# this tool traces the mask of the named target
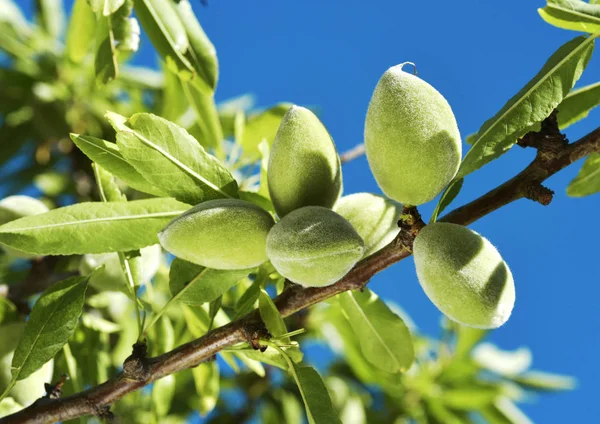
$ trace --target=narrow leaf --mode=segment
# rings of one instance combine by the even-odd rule
[[[186,51],[189,45],[188,39],[184,29],[171,1],[159,0],[135,0],[134,9],[142,27],[155,48],[166,64],[171,71],[177,73],[182,79],[187,80],[191,79],[194,74],[194,70],[192,66],[182,53]]]
[[[504,153],[535,124],[547,118],[566,96],[579,78],[587,65],[593,51],[595,36],[586,37],[582,36],[574,39],[560,47],[550,58],[539,73],[492,118],[485,122],[479,131],[477,138],[463,160],[461,166],[455,179],[460,179],[500,156]]]
[[[177,258],[172,261],[169,276],[171,294],[176,297],[178,301],[191,305],[201,305],[205,303],[214,301],[245,277],[252,271],[252,269],[242,270],[219,270],[206,268]]]
[[[212,94],[216,88],[218,77],[218,65],[215,47],[208,38],[197,19],[188,0],[180,0],[175,6],[176,11],[186,32],[189,42],[189,47],[185,53],[185,56],[194,68],[196,75],[193,81],[204,94]]]
[[[93,11],[99,13],[104,16],[109,16],[115,12],[124,4],[125,0],[87,0],[90,6]]]
[[[25,252],[43,255],[62,255],[130,251],[158,243],[157,233],[171,220],[185,211],[189,206],[169,198],[158,198],[136,201],[107,203],[97,202],[83,203],[56,209],[44,214],[26,217],[10,222],[0,227],[0,243]]]
[[[150,183],[177,199],[190,204],[195,204],[212,199],[237,196],[237,183],[228,170],[213,156],[207,153],[187,131],[173,123],[152,114],[139,113],[126,120],[121,116],[108,111],[107,117],[117,132],[117,143],[123,157]]]
[[[339,295],[341,305],[360,343],[362,352],[366,359],[381,370],[393,373],[406,371],[412,364],[414,360],[414,353],[412,339],[408,329],[400,317],[391,311],[387,305],[375,294],[366,288],[363,292],[346,292]]]
[[[560,28],[584,32],[595,33],[600,31],[600,5],[591,4],[578,0],[547,0],[547,6],[542,9],[538,9],[539,14],[544,20],[550,24]]]
[[[188,82],[182,81],[184,93],[196,116],[196,124],[193,132],[198,134],[198,140],[203,147],[210,148],[219,149],[223,138],[222,128],[220,122],[214,99],[212,95],[203,93],[194,82]]]
[[[203,363],[192,369],[192,372],[196,389],[198,396],[197,400],[198,410],[203,417],[212,411],[216,405],[219,395],[220,388],[219,381],[219,369],[216,361]]]
[[[592,153],[585,161],[576,178],[572,180],[567,189],[567,194],[572,197],[583,197],[600,192],[600,153]]]
[[[176,388],[176,380],[174,375],[168,375],[154,382],[152,389],[152,404],[155,412],[158,417],[163,417],[167,415],[171,407]]]
[[[268,142],[267,146],[271,146],[276,134],[282,119],[284,115],[291,106],[289,103],[280,103],[262,112],[256,114],[250,115],[247,121],[241,143],[245,154],[251,159],[258,159],[260,155],[259,145],[263,141]]]
[[[75,63],[80,63],[88,53],[95,37],[96,21],[96,17],[91,8],[87,0],[75,0],[72,11],[66,39],[66,49],[69,59]]]
[[[576,380],[572,377],[537,371],[529,371],[513,378],[514,381],[525,387],[537,390],[551,391],[573,390],[576,386]]]
[[[324,424],[341,423],[334,408],[326,386],[322,378],[314,368],[306,366],[298,366],[291,363],[290,370],[293,374],[302,397],[305,406],[309,424]]]
[[[65,19],[62,0],[36,0],[36,17],[42,28],[48,35],[54,39],[58,39],[64,26]]]
[[[63,346],[74,331],[82,311],[88,281],[88,277],[74,277],[56,284],[46,291],[36,302],[28,319],[24,332],[14,353],[12,364],[12,375],[14,380],[21,380],[30,375],[51,359]]]
[[[261,292],[260,281],[254,281],[251,286],[247,289],[237,302],[233,319],[237,319],[240,318],[253,310]]]
[[[458,195],[463,185],[464,179],[460,179],[452,181],[450,185],[445,189],[438,202],[430,220],[430,223],[435,223],[439,215],[447,208]]]
[[[564,99],[558,107],[558,121],[560,129],[563,130],[580,120],[588,116],[589,112],[596,107],[600,105],[600,82],[598,82],[573,91]]]
[[[259,297],[259,309],[260,315],[268,330],[274,338],[287,333],[287,329],[282,317],[273,301],[269,295],[265,290],[261,290]],[[284,338],[283,341],[289,343],[289,338]]]
[[[94,162],[101,166],[109,172],[122,180],[131,187],[142,192],[166,197],[168,195],[145,180],[139,172],[127,162],[120,152],[116,143],[112,143],[101,139],[89,136],[83,136],[71,133],[71,138],[79,149]]]

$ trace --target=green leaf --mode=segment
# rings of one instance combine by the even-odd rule
[[[219,369],[216,361],[212,361],[203,363],[192,369],[192,372],[196,389],[198,396],[198,410],[203,417],[212,411],[216,405],[219,395]]]
[[[126,196],[122,194],[115,180],[114,176],[97,164],[93,163],[92,166],[100,195],[101,200],[105,202],[123,202],[127,201]]]
[[[600,31],[600,5],[591,4],[578,0],[548,0],[546,7],[538,9],[540,16],[548,23],[560,28],[584,32],[595,33]]]
[[[183,55],[189,46],[189,42],[183,26],[177,14],[171,1],[159,0],[136,0],[134,4],[134,9],[142,27],[155,48],[166,64],[171,71],[178,74],[182,79],[187,80],[191,79],[195,73],[193,67]]]
[[[298,366],[290,362],[290,373],[292,373],[302,397],[308,418],[309,424],[328,424],[337,423],[342,424],[332,404],[329,394],[322,378],[314,368],[307,366]]]
[[[479,329],[458,324],[454,324],[458,327],[456,331],[457,333],[457,340],[456,349],[455,353],[456,357],[461,358],[466,357],[472,350],[479,341],[483,339],[488,332],[487,330]]]
[[[576,387],[576,380],[572,377],[537,371],[530,371],[513,377],[513,380],[521,385],[531,389],[546,391],[554,391],[571,390]]]
[[[393,373],[407,371],[414,361],[414,353],[412,339],[408,329],[400,317],[390,310],[388,306],[375,294],[367,289],[361,292],[349,291],[339,295],[340,303],[347,318],[360,342],[362,353],[369,362],[381,370]]]
[[[115,39],[110,16],[100,16],[97,23],[96,38],[97,43],[96,52],[94,63],[94,67],[96,76],[96,83],[99,85],[106,84],[116,78],[118,74],[118,69],[119,65],[115,43]]]
[[[600,191],[600,153],[591,153],[585,161],[576,178],[572,180],[567,189],[567,194],[572,197],[582,197],[597,193]]]
[[[107,117],[117,132],[117,143],[123,157],[150,183],[177,199],[190,204],[195,204],[212,199],[237,196],[237,183],[228,170],[213,156],[208,154],[186,130],[156,115],[145,113],[139,113],[126,120],[122,116],[107,111]]]
[[[193,129],[194,133],[198,135],[198,140],[203,147],[207,148],[213,148],[218,150],[223,139],[223,134],[216,106],[213,96],[209,94],[204,94],[193,81],[189,82],[182,81],[182,86],[185,95],[196,116],[196,121]]]
[[[43,255],[62,255],[124,251],[130,251],[158,243],[157,233],[171,220],[185,211],[189,206],[169,198],[157,198],[136,201],[104,203],[100,202],[82,203],[52,210],[48,213],[26,217],[10,222],[0,227],[0,243],[24,252]]]
[[[288,332],[282,317],[273,301],[267,292],[261,289],[259,297],[259,310],[261,318],[265,324],[266,327],[273,337],[278,337]],[[290,338],[283,338],[282,341],[286,343],[290,342]]]
[[[547,118],[570,91],[585,69],[593,51],[595,36],[580,36],[561,46],[550,58],[538,74],[522,89],[512,98],[504,106],[494,117],[485,122],[478,132],[477,138],[463,160],[455,180],[460,179],[500,156],[504,153],[535,124]]]
[[[600,104],[600,82],[598,82],[573,91],[567,96],[565,98],[558,107],[558,123],[561,130],[563,130],[580,120],[588,116],[589,112]]]
[[[128,163],[122,155],[116,143],[112,143],[95,137],[78,135],[73,133],[69,135],[73,141],[80,150],[93,161],[115,176],[119,178],[131,187],[142,192],[167,197],[166,193],[158,189],[143,178],[141,174],[132,166]]]
[[[189,106],[183,90],[182,83],[178,76],[163,65],[164,81],[164,88],[162,92],[162,98],[160,111],[160,116],[168,120],[179,122],[179,120],[185,113],[188,110]]]
[[[58,39],[64,26],[65,19],[62,0],[36,0],[36,17],[42,28],[48,35],[54,39]]]
[[[212,94],[216,88],[218,77],[218,65],[215,47],[208,38],[197,19],[188,0],[180,0],[175,6],[176,11],[186,32],[189,42],[189,47],[185,53],[185,56],[193,67],[197,74],[194,78],[194,82],[204,94]]]
[[[67,55],[72,62],[77,63],[81,63],[89,51],[95,37],[96,23],[96,17],[91,8],[87,0],[75,0],[72,11],[66,39],[66,47]]]
[[[129,17],[133,9],[133,0],[128,0],[110,17],[113,29],[116,49],[120,52],[132,53],[138,50],[140,39],[140,28],[137,19]]]
[[[289,103],[280,103],[260,113],[249,116],[245,128],[241,143],[245,155],[249,156],[250,159],[258,159],[260,155],[259,145],[265,139],[270,147],[273,142],[283,116],[292,105]]]
[[[0,403],[0,418],[2,418],[17,412],[23,409],[23,406],[18,403],[12,398],[8,397],[3,399]]]
[[[430,223],[436,222],[438,217],[452,202],[458,195],[463,185],[464,179],[461,179],[456,180],[452,181],[442,194],[430,219]]]
[[[118,10],[125,2],[125,0],[87,0],[90,6],[93,11],[99,13],[104,16],[108,16],[112,14]]]
[[[232,318],[236,319],[240,318],[253,310],[261,292],[261,288],[260,281],[254,281],[250,287],[243,294],[238,301],[235,308],[235,312]]]
[[[12,362],[12,375],[14,380],[21,380],[30,375],[55,356],[57,352],[61,350],[63,346],[74,331],[81,315],[89,277],[74,277],[56,284],[46,290],[36,302],[29,317],[23,334],[15,351]]]
[[[152,389],[152,405],[157,416],[159,417],[163,417],[167,415],[171,407],[176,388],[176,380],[174,375],[168,375],[154,382]]]
[[[489,424],[534,424],[509,398],[502,396],[494,402],[494,404],[479,411]]]
[[[206,268],[183,260],[176,257],[172,262],[169,275],[170,281],[170,290],[172,295],[176,297],[178,301],[191,305],[201,305],[205,303],[214,301],[245,277],[251,273],[252,269],[242,270],[219,270]]]

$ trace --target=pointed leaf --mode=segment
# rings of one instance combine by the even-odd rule
[[[189,43],[187,36],[179,18],[174,9],[173,2],[162,0],[136,0],[134,4],[134,9],[142,27],[155,48],[166,64],[171,71],[178,74],[183,79],[188,80],[192,78],[194,74],[194,69],[187,59],[182,54],[187,50]]]
[[[582,36],[574,39],[560,47],[550,58],[539,73],[518,93],[506,103],[504,107],[492,118],[484,123],[478,132],[477,138],[463,160],[455,180],[460,179],[500,156],[504,153],[535,124],[547,118],[566,96],[580,77],[590,58],[594,47],[594,36],[586,37]]]
[[[336,413],[330,398],[329,393],[322,378],[314,368],[306,366],[298,366],[291,363],[290,371],[294,376],[305,406],[309,424],[328,424],[337,423],[342,424]]]
[[[241,140],[241,144],[245,154],[254,159],[258,159],[260,154],[259,145],[263,140],[267,142],[267,146],[271,146],[283,117],[287,111],[292,105],[288,103],[280,103],[260,113],[251,115],[247,120],[243,136]]]
[[[184,129],[160,117],[146,113],[139,113],[126,120],[121,116],[110,112],[106,115],[117,132],[117,143],[123,157],[150,183],[177,199],[190,204],[196,204],[206,200],[229,197],[237,197],[237,183],[229,171],[213,156],[207,153],[193,137]]]
[[[178,301],[191,305],[201,305],[205,303],[214,301],[245,277],[254,269],[240,270],[219,270],[206,268],[183,260],[176,257],[172,262],[169,275],[170,279],[170,286],[171,294],[176,297]]]
[[[558,107],[558,121],[560,129],[563,130],[580,120],[588,116],[589,112],[596,107],[600,105],[600,82],[598,82],[573,91],[564,99]]]
[[[222,128],[220,122],[214,98],[211,94],[206,94],[202,92],[194,81],[183,82],[182,87],[187,100],[196,116],[196,123],[193,127],[194,134],[197,134],[199,143],[206,148],[210,148],[219,149],[223,138]]]
[[[65,19],[62,0],[36,0],[36,17],[44,31],[53,39],[57,39],[60,35],[64,26]]]
[[[259,309],[260,315],[268,330],[274,338],[287,333],[287,329],[282,317],[270,296],[265,290],[261,290],[259,297]],[[290,339],[285,337],[283,341],[289,344]]]
[[[131,187],[142,192],[166,197],[167,195],[144,179],[140,173],[125,160],[120,152],[116,143],[112,143],[95,137],[78,135],[71,133],[71,138],[80,150],[93,161],[101,166],[109,172],[122,180]]]
[[[462,187],[464,179],[460,179],[452,181],[450,185],[446,188],[439,200],[434,211],[430,220],[430,224],[436,222],[439,216],[452,202],[458,195]]]
[[[15,351],[12,362],[12,373],[13,379],[20,380],[30,375],[51,359],[63,346],[74,331],[82,311],[84,300],[89,278],[85,277],[74,277],[56,284],[46,291],[36,302],[29,317],[23,334]]]
[[[66,39],[66,49],[69,59],[75,63],[80,63],[88,53],[95,37],[96,21],[96,17],[87,0],[75,0],[72,11]]]
[[[135,201],[106,203],[98,202],[82,203],[52,210],[48,213],[26,217],[10,222],[0,227],[0,243],[24,252],[43,255],[62,255],[130,251],[158,243],[157,233],[171,220],[185,211],[189,206],[168,197]]]
[[[90,6],[93,11],[99,13],[104,16],[109,16],[115,12],[124,4],[125,0],[87,0]]]
[[[576,178],[572,180],[567,189],[567,194],[572,197],[583,197],[600,192],[600,153],[592,153],[585,161]]]
[[[529,371],[513,378],[514,381],[528,388],[539,390],[555,391],[570,390],[574,389],[576,386],[576,380],[572,377],[537,371]]]
[[[216,405],[219,395],[219,368],[216,361],[203,363],[192,369],[192,372],[196,389],[198,396],[198,410],[203,417],[212,411]]]
[[[218,65],[215,47],[208,38],[197,19],[188,0],[180,0],[175,6],[176,11],[186,32],[189,42],[189,47],[185,53],[185,56],[193,67],[197,75],[194,78],[194,82],[204,94],[212,94],[216,88],[218,77]]]
[[[408,329],[400,317],[391,311],[387,305],[375,294],[366,288],[363,292],[348,291],[339,295],[339,299],[344,312],[360,342],[362,352],[367,360],[379,369],[393,373],[407,371],[414,361],[414,353],[412,339]]]
[[[557,27],[572,30],[593,33],[600,32],[600,5],[594,5],[578,0],[547,0],[547,6],[542,9],[538,9],[540,16],[548,23]]]

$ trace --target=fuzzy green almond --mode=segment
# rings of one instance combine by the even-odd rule
[[[274,141],[268,164],[268,186],[271,199],[278,215],[282,217],[294,210],[306,206],[319,206],[331,208],[339,197],[342,189],[342,177],[340,159],[332,139],[327,130],[316,116],[308,109],[293,105],[284,115]]]
[[[446,99],[432,86],[418,77],[403,70],[404,63],[390,68],[383,74],[375,89],[369,105],[365,124],[364,137],[367,158],[372,172],[379,186],[387,196],[406,205],[420,205],[433,199],[444,189],[457,173],[460,164],[462,151],[460,135],[454,115]]]
[[[357,193],[341,197],[334,207],[333,210],[348,220],[364,241],[366,249],[365,256],[369,256],[381,249],[391,242],[396,236],[400,230],[397,223],[402,213],[402,205],[390,199],[377,195],[369,193]]]
[[[295,283],[309,287],[318,287],[330,285],[342,278],[364,255],[365,249],[363,240],[349,222],[337,213],[327,208],[316,206],[308,206],[293,211],[288,214],[272,228],[267,237],[267,250],[268,256],[276,270],[283,276]]]
[[[438,222],[426,226],[420,231],[414,242],[413,252],[417,275],[420,283],[426,294],[442,313],[452,320],[468,326],[485,329],[492,329],[503,325],[510,317],[515,301],[515,289],[512,273],[497,250],[489,241],[470,229],[456,224]]]
[[[180,258],[208,268],[219,269],[244,269],[258,266],[267,260],[266,247],[267,234],[274,224],[273,218],[268,212],[253,204],[239,199],[219,199],[204,202],[187,211],[170,222],[158,235],[161,244],[167,251]]]

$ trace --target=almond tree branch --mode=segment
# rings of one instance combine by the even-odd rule
[[[211,360],[222,349],[243,342],[252,340],[261,321],[256,310],[244,317],[207,333],[202,337],[155,358],[146,358],[139,348],[134,347],[134,354],[126,360],[123,372],[102,384],[71,396],[57,399],[43,398],[21,411],[0,420],[0,424],[49,423],[71,419],[85,415],[95,415],[106,417],[110,415],[109,406],[123,396],[167,375],[196,366],[203,362]],[[537,157],[526,169],[510,180],[479,198],[447,214],[440,220],[466,225],[516,200],[529,196],[542,203],[547,203],[547,191],[537,189],[545,179],[592,152],[600,152],[600,127],[573,144],[566,144],[564,140],[552,139],[547,132],[536,133],[520,144],[538,148]],[[415,208],[404,210],[403,218],[399,223],[402,229],[398,237],[382,250],[358,263],[342,280],[330,286],[318,288],[308,288],[292,285],[275,299],[275,303],[284,317],[345,291],[359,289],[367,285],[371,277],[391,265],[411,255],[412,242],[424,224]]]
[[[351,149],[344,152],[340,155],[340,160],[342,164],[349,162],[365,154],[365,147],[364,143],[361,143],[352,148]]]

